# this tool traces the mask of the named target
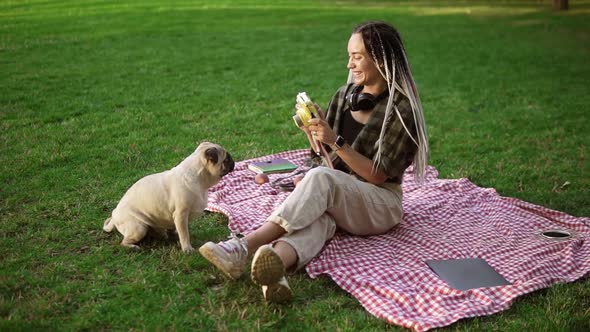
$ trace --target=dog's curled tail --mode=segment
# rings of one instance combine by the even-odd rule
[[[110,217],[106,219],[103,226],[103,230],[107,232],[111,232],[113,230],[114,226],[111,222],[111,217]]]

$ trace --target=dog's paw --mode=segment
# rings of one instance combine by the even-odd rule
[[[140,250],[140,247],[138,245],[129,243],[121,243],[121,245],[127,248],[134,250]]]
[[[182,249],[184,253],[190,254],[194,252],[194,248],[191,246],[187,247]]]

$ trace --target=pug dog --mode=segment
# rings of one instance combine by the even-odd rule
[[[167,238],[169,230],[177,232],[183,252],[189,253],[194,250],[190,242],[188,226],[189,220],[201,215],[207,205],[208,195],[208,189],[218,183],[220,179],[234,169],[234,162],[230,154],[219,145],[208,142],[202,142],[193,153],[172,169],[143,177],[130,187],[112,212],[111,216],[104,221],[103,231],[110,232],[115,228],[123,235],[122,246],[138,249],[137,243],[144,238],[149,230],[153,231],[162,238]]]

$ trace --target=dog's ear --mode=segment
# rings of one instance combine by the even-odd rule
[[[209,162],[210,160],[213,164],[217,164],[219,159],[218,158],[218,152],[217,148],[213,147],[209,148],[207,148],[205,152],[205,157]]]

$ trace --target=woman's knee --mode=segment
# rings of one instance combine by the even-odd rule
[[[337,183],[340,181],[337,179],[344,177],[348,177],[349,175],[343,172],[325,167],[317,167],[308,171],[304,179],[308,182],[316,182],[333,183]]]

